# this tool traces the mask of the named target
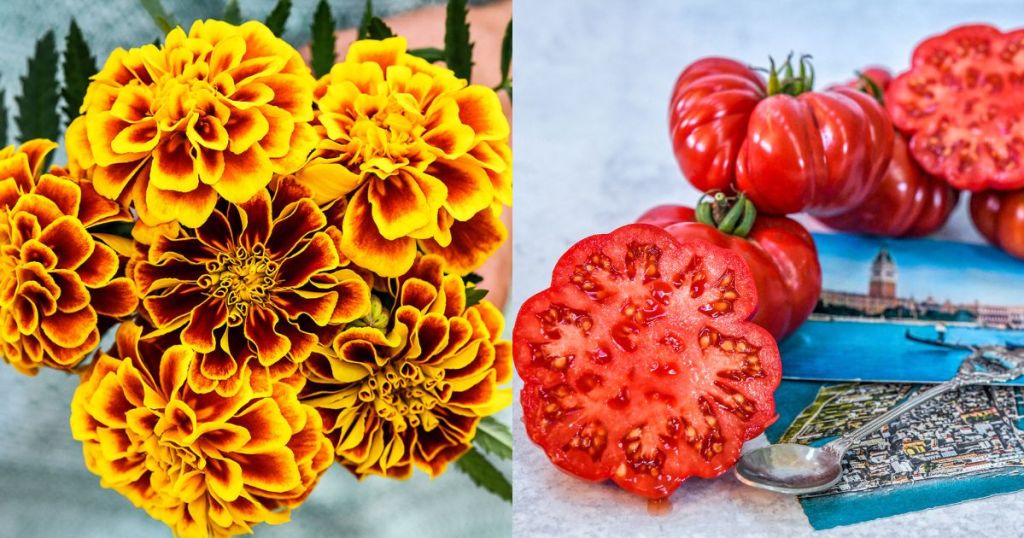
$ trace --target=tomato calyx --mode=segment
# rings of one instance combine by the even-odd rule
[[[722,233],[739,237],[747,237],[754,225],[757,215],[757,210],[753,203],[741,192],[736,196],[728,196],[722,192],[711,192],[703,195],[696,205],[694,218],[698,222],[715,228]]]
[[[857,78],[857,82],[856,89],[857,89],[875,98],[881,106],[885,107],[884,91],[877,81],[875,80],[863,71],[858,70],[854,72]]]
[[[799,59],[799,71],[795,73],[793,65],[793,56],[792,51],[780,68],[773,58],[769,57],[770,66],[768,70],[767,95],[771,96],[780,94],[796,96],[813,90],[814,78],[814,70],[811,60],[811,54],[802,54]]]

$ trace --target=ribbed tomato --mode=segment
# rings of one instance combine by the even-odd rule
[[[874,99],[849,87],[813,92],[813,73],[806,59],[801,59],[799,74],[794,74],[788,60],[781,71],[771,68],[767,85],[754,70],[727,58],[705,58],[690,65],[677,79],[670,105],[669,126],[676,158],[685,176],[700,190],[729,192],[734,188],[746,193],[762,213],[786,214],[804,211],[820,216],[834,215],[860,204],[880,181],[891,157],[893,130],[886,113]]]
[[[751,270],[759,298],[759,305],[751,320],[769,331],[776,339],[781,340],[797,329],[812,312],[819,298],[822,286],[821,268],[813,238],[801,224],[789,218],[757,215],[752,205],[745,208],[743,202],[733,206],[721,194],[716,200],[700,202],[706,205],[699,219],[692,208],[675,205],[665,205],[654,207],[643,214],[637,221],[662,226],[678,240],[703,240],[735,252],[741,256]],[[739,212],[729,223],[727,219],[730,207],[735,207]]]
[[[610,479],[627,491],[651,498],[668,497],[688,476],[715,477],[736,463],[744,442],[760,434],[775,418],[773,394],[782,376],[777,344],[768,332],[747,320],[757,306],[756,290],[748,266],[734,253],[701,241],[679,242],[659,227],[632,223],[608,234],[585,238],[570,248],[555,265],[550,286],[527,300],[519,311],[513,333],[514,363],[524,383],[521,396],[526,432],[556,466],[575,476],[591,480]]]
[[[1024,187],[1024,73],[1024,29],[1004,33],[989,25],[968,25],[954,28],[944,34],[931,37],[921,42],[914,51],[910,69],[894,79],[886,93],[886,105],[896,126],[910,137],[910,149],[916,159],[928,173],[941,177],[958,189],[977,191],[991,189],[1010,190]]]
[[[1012,191],[987,191],[972,193],[970,200],[970,214],[975,227],[986,240],[1013,256],[1019,258],[1024,258],[1024,189]]]
[[[893,237],[917,237],[929,235],[942,227],[946,222],[959,201],[959,192],[942,179],[931,175],[924,171],[909,152],[907,140],[897,131],[893,141],[893,151],[890,163],[881,181],[868,195],[862,203],[844,212],[828,217],[818,217],[821,222],[834,229],[850,232]],[[884,93],[892,78],[888,71],[882,68],[874,67],[863,70],[862,75],[868,79],[849,81],[846,85],[866,92],[882,101]]]

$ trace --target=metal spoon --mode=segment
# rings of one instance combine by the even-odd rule
[[[942,343],[943,347],[957,347],[971,350],[972,354],[961,365],[957,375],[948,381],[924,390],[854,430],[820,447],[786,443],[766,446],[743,455],[735,468],[735,474],[742,483],[766,490],[790,494],[804,494],[828,490],[840,480],[842,473],[842,459],[846,451],[857,442],[904,413],[946,392],[970,385],[983,385],[1015,379],[1024,374],[1024,354],[1001,346],[971,346]]]

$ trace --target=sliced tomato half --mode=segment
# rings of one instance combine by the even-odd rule
[[[702,241],[678,242],[661,228],[646,224],[631,224],[608,234],[589,237],[572,246],[555,265],[551,286],[526,301],[518,314],[513,335],[515,365],[525,384],[520,397],[528,435],[559,468],[587,480],[611,479],[623,489],[650,498],[668,497],[688,476],[715,477],[736,463],[743,443],[761,433],[775,418],[773,394],[782,373],[776,342],[767,331],[748,321],[758,302],[751,272],[737,254]]]

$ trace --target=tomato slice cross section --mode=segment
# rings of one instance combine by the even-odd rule
[[[895,126],[910,136],[910,148],[915,158],[928,173],[942,177],[954,187],[972,191],[991,189],[1007,190],[1024,187],[1024,124],[1021,120],[1024,102],[1024,29],[1006,33],[987,25],[965,25],[922,41],[913,52],[911,68],[893,80],[886,92],[886,104]]]
[[[513,334],[515,365],[525,385],[520,396],[527,433],[557,467],[586,480],[612,480],[625,490],[654,499],[669,496],[688,476],[716,477],[736,463],[743,443],[761,433],[775,418],[773,394],[781,375],[778,349],[771,334],[747,320],[756,309],[756,289],[749,269],[737,254],[701,241],[678,242],[664,230],[647,224],[630,224],[611,233],[584,238],[565,253],[554,268],[551,287],[526,300],[518,315]]]

